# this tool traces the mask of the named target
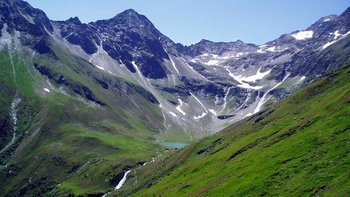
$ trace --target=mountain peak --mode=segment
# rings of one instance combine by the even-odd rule
[[[68,22],[78,25],[82,24],[79,18],[77,17],[72,17],[68,19],[67,22]]]
[[[118,14],[110,20],[119,20],[123,19],[130,20],[144,20],[144,18],[148,19],[145,16],[141,15],[133,9],[128,9]]]
[[[234,42],[236,43],[245,43],[241,40],[239,39]]]
[[[140,15],[138,12],[133,9],[128,9],[126,10],[119,14],[135,15]]]
[[[201,39],[197,44],[211,43],[215,43],[214,42],[206,39]]]
[[[136,11],[132,9],[128,9],[118,14],[112,18],[111,19],[96,21],[96,23],[110,23],[113,25],[121,25],[125,27],[131,28],[135,28],[139,29],[140,28],[144,30],[144,27],[155,29],[154,25],[152,23],[147,17],[136,12]]]

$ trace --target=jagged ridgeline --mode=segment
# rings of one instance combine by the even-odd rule
[[[135,168],[148,169],[156,161],[163,161],[164,157],[175,158],[177,166],[191,154],[191,145],[178,157],[165,149],[179,148],[217,132],[245,118],[261,116],[263,109],[289,96],[292,92],[343,65],[350,62],[350,9],[339,16],[333,15],[322,18],[305,30],[292,32],[262,46],[238,41],[226,43],[203,40],[191,46],[185,46],[175,43],[156,29],[146,17],[133,10],[127,10],[110,19],[83,24],[77,17],[62,21],[52,21],[41,11],[20,0],[0,0],[0,179],[0,194],[6,196],[33,196],[102,195],[115,189],[127,193],[142,188],[138,183],[156,184],[146,179],[140,182]],[[219,140],[203,150],[198,155],[205,155],[224,141]],[[166,165],[160,174],[154,173],[158,178],[174,167],[164,160]],[[252,147],[248,146],[241,152],[248,152]],[[139,182],[131,186],[132,181]]]

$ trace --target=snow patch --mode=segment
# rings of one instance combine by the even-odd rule
[[[51,89],[54,89],[53,85],[50,83],[49,79],[47,79],[47,83]]]
[[[210,111],[213,115],[217,116],[217,114],[215,110],[213,109],[209,109],[209,113]]]
[[[194,118],[195,120],[200,119],[207,115],[208,114],[208,110],[207,110],[202,102],[191,92],[190,93],[195,99],[202,107],[205,111],[206,112],[204,112],[200,115],[198,116],[194,116]]]
[[[104,70],[106,69],[100,66],[96,65],[95,65],[98,69],[103,70]]]
[[[173,60],[169,54],[168,55],[170,60],[173,67],[177,73],[179,75],[180,75],[179,71],[176,66]]]
[[[219,60],[211,59],[205,64],[212,66],[217,65],[221,62]]]
[[[297,40],[304,40],[312,38],[314,33],[313,31],[302,31],[292,34],[292,38],[293,37]]]
[[[274,52],[276,48],[277,47],[273,46],[266,49],[266,50],[270,52]]]
[[[183,116],[186,116],[186,112],[184,112],[181,108],[183,104],[183,101],[180,99],[178,99],[178,100],[180,104],[180,105],[176,107],[176,110],[180,112]]]
[[[306,76],[301,76],[301,77],[298,81],[297,83],[300,83],[306,79]]]
[[[266,45],[260,45],[258,51],[257,49],[257,53],[266,53],[265,48],[268,46]]]
[[[42,89],[44,90],[44,91],[49,93],[51,91],[47,88]]]
[[[287,74],[283,80],[279,83],[277,84],[273,87],[264,93],[264,94],[259,101],[257,106],[255,110],[254,109],[254,114],[258,112],[259,112],[262,107],[272,96],[272,95],[267,98],[267,96],[271,91],[275,89],[283,83],[289,76],[289,74]]]
[[[325,49],[330,46],[342,39],[348,36],[349,34],[350,36],[350,31],[349,31],[343,35],[339,34],[339,31],[338,30],[333,33],[330,34],[333,34],[335,36],[333,41],[329,42],[322,46],[321,50],[322,48],[322,50]]]
[[[246,83],[241,84],[237,85],[239,87],[245,89],[251,89],[258,90],[262,88],[262,86],[255,86],[255,87],[250,85]]]
[[[240,80],[247,82],[257,82],[255,81],[260,80],[262,79],[269,74],[270,74],[271,70],[265,71],[267,72],[263,72],[259,71],[262,69],[260,67],[259,69],[256,74],[257,75],[254,75],[246,77],[240,75],[237,77],[241,79]]]
[[[252,86],[248,83],[251,82],[253,82],[252,83],[262,79],[266,76],[272,71],[270,70],[269,70],[265,72],[261,72],[261,66],[255,75],[247,76],[247,77],[240,75],[237,76],[233,74],[230,70],[228,66],[226,66],[225,69],[229,72],[229,76],[230,76],[235,80],[240,83],[238,86],[239,87],[247,89],[253,89],[257,90],[262,88],[262,86]]]
[[[224,102],[223,107],[221,111],[218,113],[221,113],[225,110],[227,105],[227,101],[230,91],[232,87],[229,87],[226,92],[224,98]]]
[[[339,33],[339,30],[337,30],[332,34],[334,35],[334,39],[336,39],[341,36],[343,35]]]
[[[244,118],[248,117],[253,115],[253,113],[249,113],[245,115]]]
[[[137,72],[140,77],[140,78],[144,79],[143,78],[142,74],[140,70],[136,64],[135,61],[130,62],[132,63],[132,64],[135,68]]]
[[[178,116],[173,112],[170,111],[169,113],[173,116],[176,117]]]
[[[126,171],[123,177],[115,188],[115,190],[119,190],[124,184],[126,181],[127,176],[131,171],[132,170],[127,170],[129,171]]]
[[[336,40],[329,42],[322,46],[322,49],[325,49],[330,46],[337,42]]]
[[[202,114],[198,116],[194,116],[194,119],[197,120],[202,118],[206,116],[207,114],[208,113],[204,112]]]
[[[236,54],[236,57],[239,57],[245,54],[242,52],[240,52]]]

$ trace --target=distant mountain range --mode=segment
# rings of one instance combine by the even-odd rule
[[[160,103],[162,113],[167,119],[163,126],[167,129],[174,128],[180,128],[196,135],[203,136],[217,132],[228,124],[239,120],[258,111],[268,102],[279,100],[287,96],[295,89],[340,66],[349,61],[349,53],[328,55],[332,48],[337,47],[347,48],[345,38],[350,34],[349,17],[349,9],[339,16],[332,15],[322,18],[307,29],[286,34],[275,40],[260,46],[239,41],[227,43],[219,43],[203,40],[195,45],[187,46],[176,44],[157,30],[151,22],[144,16],[139,14],[133,10],[127,10],[108,20],[102,20],[83,25],[76,17],[65,21],[53,22],[46,28],[48,36],[56,42],[59,46],[84,59],[103,71],[122,78],[132,80],[152,93]],[[340,59],[334,62],[333,55]]]
[[[5,194],[11,193],[33,195],[50,192],[56,195],[100,193],[107,191],[121,179],[124,171],[144,162],[164,149],[164,143],[182,142],[187,143],[214,134],[230,125],[260,112],[270,105],[287,97],[296,90],[350,62],[350,7],[339,16],[334,15],[323,17],[306,29],[285,34],[263,45],[257,45],[240,41],[230,42],[213,42],[205,40],[190,46],[175,43],[163,34],[144,16],[131,9],[123,12],[110,19],[83,24],[77,17],[62,21],[51,21],[42,10],[31,7],[27,2],[19,0],[0,0],[0,65],[3,73],[0,77],[0,129],[1,169],[1,177],[7,180],[0,185]]]

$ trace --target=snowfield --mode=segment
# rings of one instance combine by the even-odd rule
[[[293,34],[292,33],[292,37],[293,37],[297,40],[304,40],[312,38],[314,33],[313,31],[300,31],[300,32]]]

